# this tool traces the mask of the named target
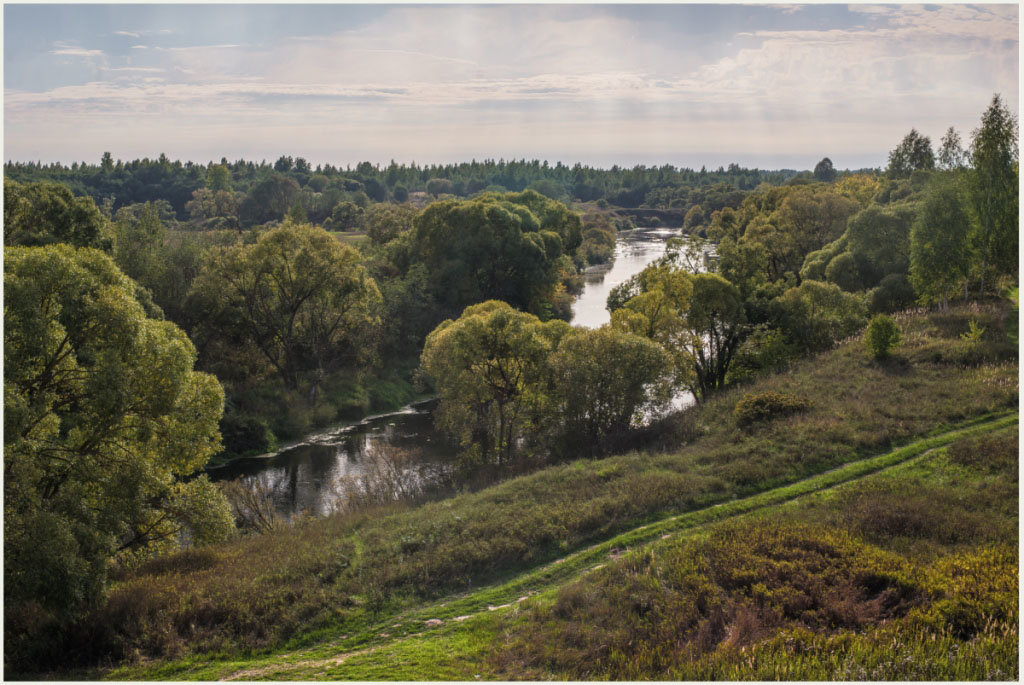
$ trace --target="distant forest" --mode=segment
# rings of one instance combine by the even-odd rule
[[[311,221],[323,220],[340,201],[354,198],[359,205],[364,193],[366,202],[405,201],[411,192],[468,196],[484,191],[515,192],[532,189],[554,199],[588,202],[602,199],[619,207],[687,207],[688,201],[670,192],[679,187],[701,188],[724,184],[735,190],[751,190],[763,183],[778,185],[807,172],[785,169],[774,171],[744,168],[734,164],[713,170],[664,166],[601,169],[577,164],[570,166],[538,160],[489,160],[443,165],[390,164],[384,167],[363,161],[353,168],[311,164],[301,157],[283,156],[273,163],[241,160],[203,163],[171,161],[162,153],[157,159],[116,160],[106,152],[98,164],[77,161],[69,166],[59,163],[7,162],[4,177],[21,182],[57,181],[77,194],[90,196],[101,208],[105,203],[111,211],[133,204],[166,200],[180,221],[190,217],[188,205],[197,189],[217,187],[210,177],[214,169],[227,168],[226,188],[240,195],[240,218],[244,227],[265,222],[262,206],[271,195],[288,209],[299,200]]]

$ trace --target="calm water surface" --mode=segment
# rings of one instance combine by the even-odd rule
[[[456,448],[434,429],[431,412],[435,402],[429,401],[408,406],[397,412],[368,418],[358,423],[335,427],[313,435],[274,454],[237,460],[208,472],[211,480],[230,480],[241,477],[259,480],[271,494],[278,513],[290,517],[303,511],[320,515],[328,513],[339,495],[337,485],[340,478],[361,476],[376,451],[392,446],[417,451],[423,460],[429,460],[442,469],[451,462]],[[584,276],[585,288],[573,306],[572,325],[597,327],[611,320],[604,304],[611,289],[642,270],[645,266],[665,253],[667,239],[682,234],[679,228],[636,229],[619,234],[613,265],[591,268]],[[673,406],[680,407],[693,402],[688,393],[676,399]]]

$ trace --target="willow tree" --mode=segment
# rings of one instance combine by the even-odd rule
[[[234,335],[254,345],[289,388],[298,389],[303,376],[311,375],[310,394],[314,400],[319,383],[336,366],[361,359],[373,351],[366,335],[379,321],[380,294],[373,279],[369,277],[356,250],[340,243],[326,231],[309,225],[287,224],[262,234],[256,243],[210,250],[191,291],[197,305],[206,312],[199,333],[206,339],[220,335]]]
[[[221,447],[218,426],[223,404],[222,388],[213,376],[194,371],[195,351],[187,336],[172,323],[147,318],[131,281],[99,250],[58,245],[34,248],[8,247],[4,256],[4,588],[7,637],[69,620],[101,599],[111,558],[132,559],[178,543],[182,531],[188,528],[195,543],[220,538],[229,532],[233,524],[226,502],[204,476],[182,483],[178,477],[196,472]],[[4,640],[8,649],[21,643]]]
[[[547,390],[548,358],[570,327],[562,321],[541,322],[536,316],[515,310],[506,303],[493,300],[468,307],[458,319],[443,321],[427,338],[421,358],[422,368],[434,381],[441,398],[436,420],[441,428],[458,440],[463,449],[463,461],[470,465],[508,463],[516,457],[527,436],[541,432],[549,402]]]

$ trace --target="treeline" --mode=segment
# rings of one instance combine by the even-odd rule
[[[496,160],[443,165],[390,164],[384,167],[366,162],[344,169],[328,164],[312,166],[304,159],[283,156],[273,163],[223,159],[218,163],[171,162],[163,153],[157,159],[115,160],[106,152],[99,163],[46,164],[7,161],[4,177],[22,182],[55,181],[113,211],[128,205],[162,200],[167,202],[178,220],[198,223],[222,216],[226,228],[239,223],[245,227],[281,219],[294,207],[300,207],[309,220],[319,224],[330,218],[339,224],[337,230],[346,230],[346,216],[334,217],[335,208],[344,201],[363,209],[371,202],[406,202],[410,193],[423,192],[435,197],[446,194],[465,198],[482,192],[519,192],[530,188],[555,200],[589,202],[601,199],[619,207],[678,206],[692,189],[723,185],[732,190],[750,190],[762,183],[779,184],[798,174],[793,170],[769,171],[742,168],[735,164],[712,171],[663,166],[601,169],[577,164],[572,166],[536,160]]]

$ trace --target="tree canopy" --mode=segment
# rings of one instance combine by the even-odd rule
[[[36,246],[64,243],[78,247],[94,247],[110,253],[112,246],[112,235],[107,221],[90,198],[75,197],[67,187],[56,183],[44,182],[22,184],[4,177],[4,246]]]
[[[326,231],[309,225],[287,224],[259,235],[257,243],[210,249],[191,291],[198,305],[206,314],[197,334],[204,339],[236,335],[255,347],[289,388],[298,388],[302,375],[312,373],[312,394],[326,371],[339,364],[364,358],[372,350],[370,341],[360,339],[379,319],[380,294],[373,280],[367,274],[355,249],[341,244]]]
[[[96,250],[56,245],[36,248],[9,247],[4,254],[4,593],[8,618],[17,622],[24,618],[20,611],[32,603],[53,620],[67,620],[100,599],[111,557],[151,554],[155,548],[177,545],[180,533],[187,529],[196,543],[221,538],[233,527],[225,501],[203,476],[183,483],[177,478],[197,471],[220,447],[219,421],[224,395],[215,377],[194,371],[195,350],[185,334],[170,322],[149,319],[135,298],[135,285],[118,270],[110,258]]]

